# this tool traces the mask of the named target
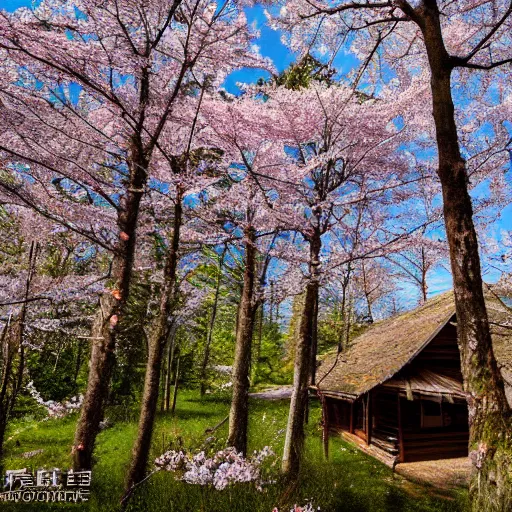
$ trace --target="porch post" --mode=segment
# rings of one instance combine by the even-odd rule
[[[367,445],[370,445],[371,441],[372,429],[372,417],[371,394],[371,390],[370,390],[367,395],[366,416],[366,441]]]
[[[354,432],[354,401],[352,401],[350,407],[350,424],[349,431],[352,435]]]

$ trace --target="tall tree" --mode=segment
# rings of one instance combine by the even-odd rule
[[[329,267],[338,257],[338,265],[351,258],[335,240],[344,240],[365,221],[367,226],[367,243],[379,230],[379,215],[368,208],[369,203],[380,204],[385,191],[391,194],[407,181],[408,166],[395,151],[405,133],[389,126],[397,112],[380,104],[364,103],[348,88],[341,86],[312,84],[309,88],[295,92],[282,89],[269,92],[269,103],[275,103],[282,114],[281,126],[289,128],[284,144],[296,168],[288,168],[285,176],[270,176],[280,183],[274,187],[282,193],[281,220],[284,226],[299,233],[305,243],[303,258],[308,262],[305,277],[303,309],[301,314],[296,344],[293,391],[283,457],[283,470],[289,474],[298,471],[304,439],[304,421],[307,413],[308,385],[314,384],[316,365],[316,351],[319,287]],[[299,112],[298,105],[308,105],[307,114]],[[375,109],[379,110],[380,123],[375,123]],[[289,177],[297,177],[296,185],[291,185]],[[327,238],[331,242],[322,247]],[[364,205],[358,211],[357,204]]]
[[[232,376],[233,392],[229,418],[228,444],[245,454],[247,450],[248,412],[248,399],[253,338],[258,308],[262,301],[268,267],[271,259],[268,253],[275,246],[276,218],[272,210],[272,201],[267,195],[267,187],[260,182],[259,177],[264,175],[269,155],[274,155],[274,147],[269,149],[266,128],[271,127],[272,119],[268,109],[260,105],[251,96],[229,102],[212,100],[206,109],[220,115],[209,115],[210,127],[217,144],[223,150],[223,161],[229,181],[225,194],[217,199],[210,213],[210,223],[220,225],[222,230],[241,243],[238,249],[243,255],[243,283],[237,317],[235,353]],[[264,264],[258,267],[258,252]],[[270,240],[265,250],[266,239]],[[259,113],[254,109],[261,106]]]

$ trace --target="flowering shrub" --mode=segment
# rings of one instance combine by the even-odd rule
[[[202,451],[193,456],[182,451],[177,452],[173,450],[168,451],[154,461],[158,469],[169,471],[182,471],[183,473],[180,479],[190,484],[203,485],[211,485],[217,490],[222,490],[232,483],[243,482],[255,482],[258,490],[262,490],[261,466],[263,461],[275,453],[268,447],[263,448],[260,452],[254,452],[254,456],[250,459],[244,458],[241,453],[237,453],[235,449],[231,447],[217,452],[210,459]]]
[[[45,401],[34,386],[33,381],[30,381],[25,387],[35,401],[46,409],[49,416],[50,417],[60,418],[65,416],[70,413],[80,409],[83,401],[83,395],[75,396],[64,402],[58,402],[51,400]]]

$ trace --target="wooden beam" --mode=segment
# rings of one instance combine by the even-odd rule
[[[402,425],[401,402],[401,398],[399,393],[397,393],[398,405],[398,432],[399,450],[398,461],[400,462],[404,462],[404,451],[403,434]]]
[[[352,435],[354,432],[354,403],[353,401],[350,405],[350,427],[349,431]]]

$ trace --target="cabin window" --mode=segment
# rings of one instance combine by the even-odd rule
[[[421,428],[430,428],[443,427],[444,424],[442,407],[441,403],[428,400],[421,400]]]

